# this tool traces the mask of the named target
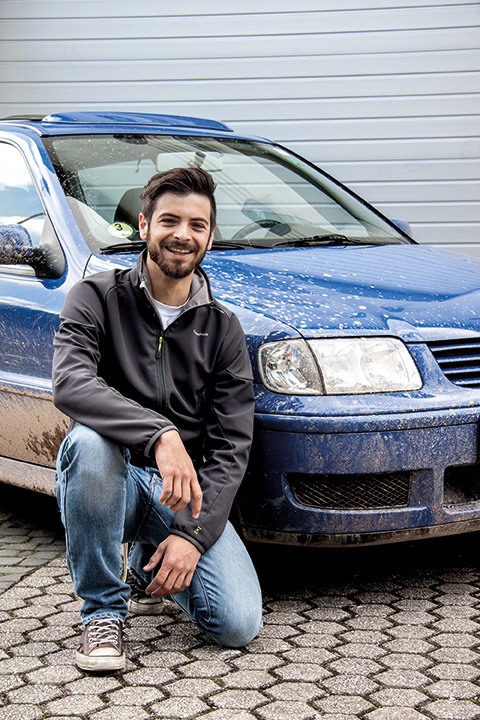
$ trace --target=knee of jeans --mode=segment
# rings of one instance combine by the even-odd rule
[[[261,629],[262,625],[262,613],[261,608],[253,605],[249,606],[243,605],[240,611],[232,612],[225,616],[223,621],[219,627],[212,634],[217,643],[225,647],[234,648],[238,648],[246,646],[257,636]]]
[[[73,493],[76,497],[77,501],[81,500],[85,507],[98,508],[100,501],[102,506],[109,505],[109,498],[115,503],[116,487],[123,493],[125,478],[125,461],[121,447],[114,443],[104,438],[94,431],[84,426],[76,426],[67,437],[60,450],[57,466],[57,483],[60,494],[65,491],[67,484],[69,489],[69,495]]]

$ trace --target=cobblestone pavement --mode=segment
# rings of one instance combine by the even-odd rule
[[[243,650],[220,649],[203,636],[168,602],[161,617],[129,617],[125,626],[129,660],[125,672],[108,675],[85,675],[72,664],[79,628],[79,601],[74,597],[63,554],[63,536],[52,500],[1,486],[0,528],[2,567],[0,597],[0,717],[4,720],[145,720],[150,718],[228,720],[422,720],[473,720],[480,717],[480,573],[476,562],[478,535],[383,548],[331,551],[263,547],[253,552],[265,593],[265,625],[259,637]]]

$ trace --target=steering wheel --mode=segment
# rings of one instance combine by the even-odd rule
[[[285,223],[281,221],[270,218],[265,218],[250,223],[243,227],[232,236],[231,240],[240,240],[245,238],[260,227],[265,228],[273,228],[278,226],[285,232],[276,234],[284,234],[290,230],[290,227]]]

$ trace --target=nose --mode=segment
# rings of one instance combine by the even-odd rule
[[[190,228],[188,222],[179,222],[175,228],[174,236],[181,240],[188,240],[190,237]]]

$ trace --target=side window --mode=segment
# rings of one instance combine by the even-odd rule
[[[5,234],[0,234],[0,246],[6,247],[12,243],[11,237],[22,245],[17,251],[10,249],[10,256],[0,259],[0,270],[4,272],[30,275],[35,274],[39,277],[60,277],[65,267],[65,259],[52,225],[46,214],[24,158],[18,149],[8,143],[0,142],[0,226],[14,226],[4,230]],[[30,248],[28,260],[26,252]],[[8,238],[8,243],[4,238]]]
[[[25,162],[19,151],[14,147],[5,143],[0,143],[0,224],[21,224],[28,231],[34,246],[38,246],[41,240],[44,223],[46,218],[43,207]]]

